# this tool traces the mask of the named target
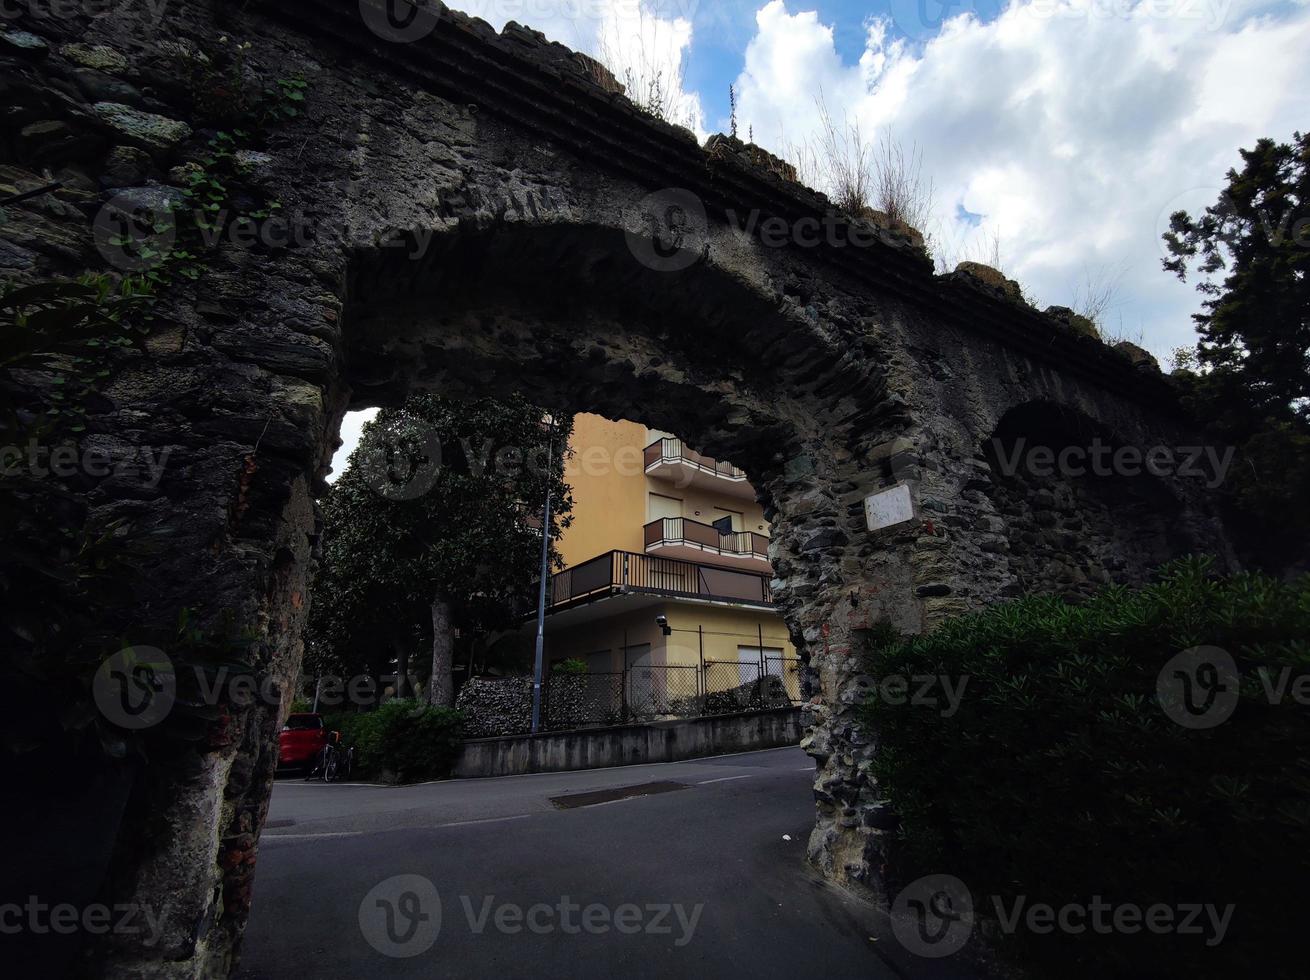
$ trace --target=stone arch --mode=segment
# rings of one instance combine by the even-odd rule
[[[383,240],[430,243],[417,260],[408,248],[352,247],[338,241],[281,258],[276,279],[252,301],[251,281],[240,278],[246,255],[217,258],[228,295],[205,302],[200,318],[233,362],[225,367],[244,383],[229,393],[234,414],[205,427],[264,443],[265,457],[241,511],[214,534],[239,549],[246,563],[216,560],[205,571],[222,598],[246,603],[270,627],[260,657],[265,670],[287,683],[298,660],[304,597],[312,597],[313,495],[327,473],[342,416],[350,409],[399,402],[409,391],[435,390],[454,395],[514,390],[550,409],[628,417],[674,432],[745,469],[764,499],[771,524],[778,604],[803,662],[811,725],[827,729],[826,707],[854,668],[849,641],[852,617],[892,618],[917,629],[923,619],[900,545],[857,549],[864,490],[886,482],[883,471],[865,474],[856,448],[888,443],[912,426],[884,373],[881,336],[842,337],[838,325],[791,297],[780,267],[786,258],[747,249],[667,275],[642,264],[628,243],[633,228],[609,223],[621,210],[582,221],[466,215],[441,228],[397,231],[378,215],[368,215]],[[276,711],[259,704],[244,717],[230,757],[217,762],[204,787],[162,788],[175,795],[175,820],[204,800],[200,826],[142,862],[137,890],[171,892],[174,935],[206,918],[213,947],[195,956],[231,956],[249,904],[258,830],[270,791]],[[876,853],[832,819],[812,844],[813,859],[848,882],[876,885]],[[820,741],[809,744],[829,774],[823,796],[848,779],[852,762]],[[314,321],[331,323],[332,348],[289,336]],[[185,859],[213,836],[219,870]],[[835,725],[836,744],[861,744],[861,736],[842,723]],[[238,367],[269,357],[286,358],[276,372]],[[854,805],[866,806],[873,788],[858,776]],[[149,961],[155,952],[130,950],[127,962]],[[163,885],[160,876],[181,866],[186,874]],[[882,301],[870,297],[863,309],[874,312]],[[639,199],[623,202],[640,218]]]
[[[557,409],[635,415],[742,465],[770,504],[777,594],[797,646],[809,660],[806,748],[818,761],[812,861],[838,880],[876,890],[886,810],[864,764],[877,745],[850,712],[861,630],[884,618],[910,633],[1001,597],[1015,556],[988,547],[1008,530],[981,447],[1012,407],[1046,398],[1133,437],[1178,442],[1185,428],[1164,379],[972,275],[933,276],[930,260],[906,237],[835,210],[762,149],[720,136],[702,148],[690,134],[651,118],[595,80],[574,54],[515,24],[498,34],[482,22],[436,7],[429,37],[397,47],[360,28],[358,0],[310,0],[295,7],[197,0],[152,23],[147,4],[92,21],[46,17],[10,59],[19,123],[60,121],[29,130],[25,142],[56,134],[40,153],[90,152],[69,175],[81,194],[11,226],[38,230],[6,250],[6,266],[33,280],[98,263],[87,225],[127,160],[152,190],[181,185],[180,164],[201,154],[214,131],[176,65],[201,69],[222,36],[251,41],[247,64],[263,66],[260,85],[299,72],[308,82],[307,110],[241,159],[249,194],[295,215],[307,231],[290,242],[228,242],[207,257],[202,280],[169,293],[142,351],[116,365],[96,427],[125,446],[168,446],[173,464],[149,493],[104,483],[90,501],[95,520],[132,522],[130,546],[148,573],[127,617],[133,629],[190,611],[199,630],[234,622],[256,672],[285,687],[295,670],[314,566],[315,505],[346,409],[397,400],[414,387],[475,390],[509,385]],[[112,901],[168,902],[161,944],[150,948],[113,936],[101,954],[120,976],[220,975],[231,967],[248,909],[273,770],[278,705],[228,705],[179,763],[144,769],[117,845]],[[911,514],[885,527],[866,524],[865,497],[904,487]],[[1223,541],[1202,494],[1180,493],[1198,540]],[[769,224],[837,232],[837,240],[764,242]],[[664,273],[640,262],[640,251],[692,260]],[[705,218],[671,228],[668,205],[679,201]],[[117,78],[86,74],[88,56]],[[29,187],[44,184],[34,149]],[[133,105],[105,110],[104,92]]]
[[[842,356],[794,306],[759,288],[759,271],[698,263],[672,279],[638,260],[628,241],[631,230],[588,223],[496,220],[418,236],[432,243],[418,262],[381,248],[353,250],[347,260],[341,309],[342,349],[340,373],[331,396],[327,431],[334,434],[344,411],[399,402],[411,391],[427,390],[455,396],[514,391],[552,411],[632,419],[680,435],[696,446],[746,470],[772,524],[773,562],[788,575],[779,581],[778,602],[805,665],[819,624],[826,620],[815,585],[826,576],[832,581],[851,517],[840,512],[842,474],[833,462],[850,433],[840,416],[851,409],[841,393],[859,390],[863,404],[876,406],[889,395],[876,362],[858,362]],[[817,664],[804,678],[805,689],[818,693]],[[324,441],[318,466],[328,463],[336,440]],[[889,433],[900,418],[890,401]]]
[[[631,252],[624,229],[573,223],[493,223],[475,231],[459,228],[432,236],[430,251],[419,264],[372,249],[351,254],[343,317],[342,379],[349,407],[394,402],[413,389],[439,389],[450,395],[516,389],[534,402],[554,408],[638,419],[678,433],[750,470],[761,484],[807,444],[823,440],[821,413],[828,402],[791,380],[829,357],[801,318],[724,267],[697,266],[672,279],[641,264]],[[845,384],[877,384],[877,372],[867,366],[835,365],[828,383],[838,383],[840,370],[859,373]]]

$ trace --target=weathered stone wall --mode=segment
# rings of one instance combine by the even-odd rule
[[[1011,580],[1002,587],[1002,594],[1054,592],[1072,596],[1086,595],[1111,582],[1140,582],[1164,560],[1205,546],[1206,530],[1185,525],[1186,517],[1198,514],[1175,495],[1163,481],[1145,470],[1135,475],[1115,471],[1112,454],[1121,450],[1113,435],[1088,424],[1088,419],[1052,403],[1039,402],[1010,411],[983,452],[990,472],[989,497],[1002,523],[988,525],[1003,529],[1005,535],[986,539],[987,546],[1008,552]],[[1033,453],[1044,449],[1053,457],[1073,450],[1067,473],[1033,464]],[[1207,474],[1193,471],[1184,452],[1182,463],[1191,481],[1201,481],[1193,490],[1210,482]],[[1080,459],[1083,449],[1099,447],[1099,455],[1085,462]]]
[[[144,351],[117,360],[92,431],[132,447],[169,447],[172,462],[153,489],[105,481],[91,494],[94,521],[127,520],[130,545],[149,569],[136,611],[142,624],[191,609],[201,627],[236,622],[258,670],[284,683],[295,674],[316,534],[313,510],[345,410],[401,400],[409,391],[520,392],[549,408],[639,419],[745,468],[767,505],[779,602],[805,666],[807,748],[819,762],[811,859],[839,881],[876,890],[886,810],[867,770],[878,741],[851,721],[860,631],[883,617],[909,633],[1028,587],[1079,587],[1077,576],[1038,574],[1051,550],[1047,513],[1090,545],[1089,570],[1133,579],[1162,549],[1105,534],[1116,514],[1094,501],[1047,508],[1042,490],[998,482],[984,449],[1009,410],[1040,400],[1068,407],[1127,443],[1179,443],[1186,433],[1166,382],[1056,315],[1044,316],[974,270],[939,278],[911,237],[839,214],[766,158],[721,139],[707,149],[600,86],[570,52],[516,26],[499,35],[480,22],[442,13],[425,39],[392,45],[363,29],[354,0],[316,0],[291,7],[211,1],[153,9],[125,5],[104,18],[57,18],[46,4],[7,26],[0,46],[6,99],[0,181],[18,192],[43,185],[47,168],[66,186],[13,207],[0,231],[0,266],[27,282],[105,265],[90,227],[109,195],[128,187],[136,199],[176,193],[215,135],[215,84],[229,98],[298,74],[307,82],[303,114],[278,121],[246,155],[237,204],[254,213],[273,200],[306,231],[289,242],[227,240],[207,254],[201,278],[170,285]],[[137,809],[151,815],[121,835],[111,900],[167,897],[167,931],[159,947],[122,945],[97,951],[106,976],[222,975],[239,947],[274,760],[277,705],[226,708],[222,725],[178,766],[152,766],[139,784]],[[835,228],[877,232],[863,245],[770,246],[728,221],[727,210],[783,221],[835,220]],[[1226,550],[1202,492],[1166,479],[1167,509],[1186,532],[1168,540],[1170,549]],[[863,497],[901,482],[911,487],[915,519],[875,534],[865,530]],[[706,219],[675,232],[665,227],[671,199],[705,208]],[[683,249],[655,251],[652,228]]]

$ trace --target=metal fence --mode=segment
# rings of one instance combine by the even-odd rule
[[[543,728],[554,731],[713,715],[790,706],[801,701],[798,658],[768,657],[763,661],[707,661],[702,665],[636,665],[620,672],[575,674],[559,672],[548,674],[543,684]]]

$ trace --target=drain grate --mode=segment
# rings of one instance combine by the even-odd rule
[[[649,783],[574,794],[550,798],[550,802],[559,809],[568,809],[588,806],[625,799],[671,792],[687,788],[686,784],[672,781],[659,781]]]

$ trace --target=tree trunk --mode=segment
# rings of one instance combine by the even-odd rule
[[[431,607],[433,636],[432,667],[429,685],[429,701],[434,707],[454,707],[453,681],[452,677],[454,637],[449,604],[443,596],[438,595],[433,599]]]

